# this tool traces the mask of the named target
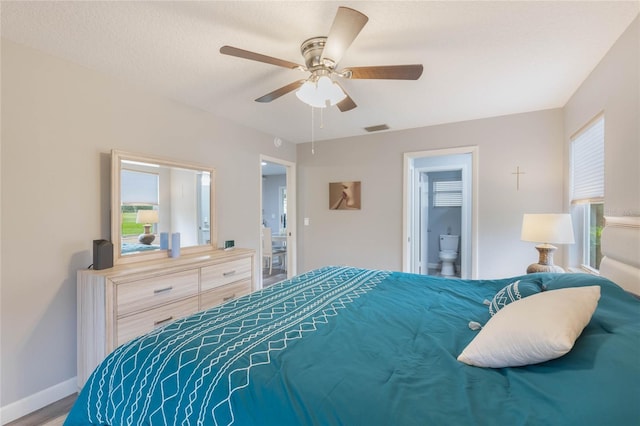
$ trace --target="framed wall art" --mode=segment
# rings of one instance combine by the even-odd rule
[[[361,210],[361,181],[352,181],[350,182],[335,182],[329,183],[329,208],[332,210]]]

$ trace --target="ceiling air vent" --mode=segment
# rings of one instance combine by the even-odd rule
[[[368,132],[375,132],[379,131],[388,130],[389,128],[389,126],[385,124],[380,124],[382,125],[378,125],[366,127],[364,129]]]

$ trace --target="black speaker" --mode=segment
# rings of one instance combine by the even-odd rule
[[[100,270],[109,268],[113,267],[113,244],[107,240],[102,239],[100,240],[93,240],[93,270]]]

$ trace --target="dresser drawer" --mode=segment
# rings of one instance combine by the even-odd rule
[[[198,296],[194,296],[171,304],[165,305],[117,319],[117,345],[120,345],[136,337],[151,331],[156,328],[189,315],[198,311]]]
[[[251,258],[244,258],[201,268],[201,291],[205,291],[234,282],[251,278],[252,266]]]
[[[214,289],[200,294],[200,310],[204,310],[221,304],[230,300],[238,298],[251,292],[251,280],[247,279],[220,287]]]
[[[199,274],[197,269],[174,273],[123,283],[119,283],[116,288],[117,317],[119,317],[184,298],[197,295],[199,290]]]

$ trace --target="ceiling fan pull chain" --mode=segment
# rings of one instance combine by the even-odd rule
[[[314,108],[315,107],[311,106],[311,151],[312,155],[315,154],[314,139],[315,139],[314,134],[315,131],[314,126]]]

